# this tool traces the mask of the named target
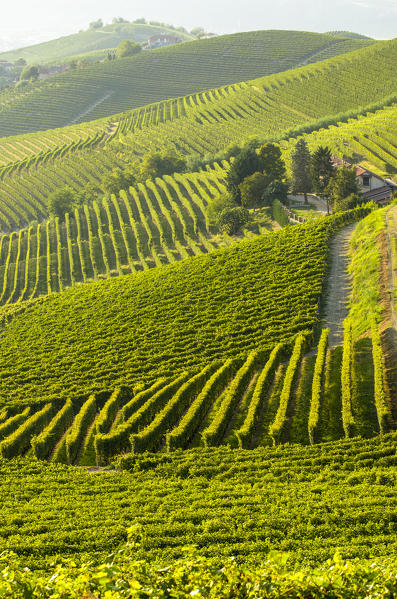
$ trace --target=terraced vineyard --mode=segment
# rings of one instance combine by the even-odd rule
[[[6,140],[0,145],[0,155],[4,159],[3,175],[0,184],[0,221],[3,232],[27,226],[32,219],[41,220],[47,217],[46,200],[51,191],[66,184],[77,190],[89,182],[97,188],[104,172],[123,163],[118,156],[120,143],[139,160],[148,151],[158,149],[173,149],[186,154],[195,154],[201,157],[222,149],[230,143],[241,143],[251,135],[258,135],[263,138],[285,138],[294,129],[318,127],[338,122],[338,116],[326,117],[331,110],[339,112],[350,110],[360,101],[364,104],[374,99],[376,89],[380,104],[393,101],[389,97],[387,101],[385,95],[394,91],[392,73],[395,64],[396,42],[386,42],[352,54],[347,58],[338,58],[316,65],[310,65],[286,74],[226,87],[145,107],[114,118],[114,122],[98,121],[65,130],[73,139],[66,148],[63,133],[39,134]],[[355,133],[355,120],[342,127],[322,129],[313,136],[313,144],[325,142],[329,131],[329,138],[339,152],[345,143],[351,144],[350,152],[361,150],[370,161],[374,161],[390,170],[395,162],[393,139],[395,107],[391,107],[373,116],[359,118]],[[374,139],[366,141],[365,120],[374,118],[378,132]],[[307,89],[315,83],[319,91],[317,97],[311,97],[309,106]],[[53,150],[46,150],[48,138],[54,135]],[[348,142],[335,137],[348,130]],[[356,78],[365,63],[366,78]],[[331,98],[330,89],[336,87],[341,92]],[[5,163],[14,155],[23,159],[16,162]],[[354,94],[349,91],[352,79],[356,81]],[[378,61],[383,63],[383,71],[379,72]]]
[[[78,284],[140,271],[211,251],[218,247],[231,244],[234,240],[226,235],[215,235],[211,232],[206,210],[209,200],[225,190],[223,169],[215,169],[198,173],[178,174],[157,179],[120,192],[118,198],[114,195],[76,209],[61,221],[58,217],[3,236],[0,240],[0,304],[8,304],[56,292]],[[77,188],[79,183],[74,172],[65,168],[79,163],[77,156],[63,163],[63,173],[72,177]],[[58,179],[51,180],[51,169],[47,168],[48,178],[45,182],[48,191],[50,185],[56,186]],[[43,217],[46,210],[46,205],[37,203]],[[266,226],[257,225],[257,233],[266,232]],[[25,203],[33,214],[36,207],[29,204]],[[85,162],[85,173],[89,172]]]
[[[68,125],[73,122],[90,120],[111,115],[159,101],[256,78],[295,67],[313,58],[316,53],[331,47],[345,49],[343,40],[325,35],[297,32],[260,31],[196,41],[142,53],[134,57],[90,66],[83,69],[62,74],[24,88],[3,91],[0,95],[0,136],[6,136]],[[369,78],[368,87],[372,92],[371,101],[375,95]],[[355,79],[363,86],[363,80],[356,75]],[[332,103],[326,115],[334,110]],[[378,71],[378,87],[382,76]],[[385,65],[385,78],[389,68]],[[363,46],[360,40],[358,47]]]
[[[278,343],[271,352],[255,350],[239,358],[211,362],[195,373],[185,372],[176,377],[161,377],[147,387],[138,386],[135,392],[125,387],[119,388],[112,393],[101,392],[76,400],[24,408],[16,412],[5,409],[1,412],[0,435],[0,455],[6,459],[31,452],[39,459],[82,465],[107,464],[115,455],[126,452],[169,451],[200,446],[211,447],[222,445],[249,449],[289,442],[305,444],[356,436],[369,437],[390,431],[397,405],[390,406],[385,389],[385,374],[379,333],[374,326],[371,339],[352,342],[347,322],[344,346],[327,349],[328,328],[322,332],[316,354],[304,354],[309,340],[300,334],[291,346]]]
[[[253,348],[269,349],[276,343],[290,340],[301,330],[311,330],[318,320],[318,302],[323,286],[329,239],[336,226],[364,213],[359,210],[261,236],[200,256],[143,272],[77,287],[21,306],[3,308],[3,328],[0,344],[2,359],[0,366],[0,394],[3,405],[24,400],[32,401],[36,389],[40,386],[40,399],[77,396],[123,384],[153,381],[160,377],[204,367],[209,361],[237,356]],[[95,305],[95,321],[89,314]]]
[[[186,554],[186,547],[194,544],[203,555],[218,563],[227,556],[234,555],[238,562],[260,563],[268,558],[269,548],[289,553],[292,565],[297,562],[316,565],[332,557],[337,550],[343,558],[386,558],[396,552],[395,525],[396,493],[395,478],[396,454],[396,433],[372,439],[358,439],[322,444],[313,447],[285,446],[278,449],[261,448],[251,451],[222,448],[198,449],[164,455],[134,455],[123,460],[122,467],[131,471],[110,471],[95,475],[82,469],[24,459],[1,460],[1,521],[0,548],[13,551],[22,557],[24,566],[47,569],[54,554],[72,557],[74,562],[103,558],[126,540],[128,529],[133,526],[141,544],[134,548],[134,559],[145,559],[160,566]]]

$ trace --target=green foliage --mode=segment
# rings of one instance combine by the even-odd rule
[[[111,194],[119,194],[120,190],[127,189],[131,186],[135,184],[136,180],[136,172],[133,168],[128,169],[114,168],[103,177],[101,183],[102,190],[106,193]]]
[[[104,25],[102,19],[98,19],[98,20],[90,22],[89,27],[89,29],[93,30],[102,29]]]
[[[229,235],[233,235],[239,233],[242,227],[248,222],[250,218],[249,213],[247,209],[241,206],[235,206],[237,207],[225,208],[219,213],[216,223],[219,229],[223,232]]]
[[[344,338],[341,377],[342,411],[342,422],[345,435],[348,439],[352,435],[355,424],[355,420],[352,411],[352,354],[353,350],[352,331],[352,325],[350,320],[347,318],[344,322]]]
[[[211,221],[216,222],[221,212],[226,209],[236,207],[236,204],[228,193],[222,193],[224,194],[217,195],[213,198],[211,200],[208,204],[207,209],[207,214]]]
[[[226,186],[233,200],[239,204],[241,204],[241,191],[239,186],[246,178],[255,173],[262,170],[262,166],[261,161],[256,151],[250,148],[243,148],[241,152],[234,159],[229,168],[226,178]]]
[[[345,204],[353,204],[347,208],[353,207],[355,201],[357,204],[357,197],[359,189],[354,168],[350,168],[346,166],[342,166],[336,170],[335,174],[331,178],[327,187],[325,193],[331,200],[336,207],[343,210]],[[345,201],[349,198],[348,202]]]
[[[286,372],[280,398],[280,402],[274,421],[269,428],[269,433],[273,440],[274,444],[278,443],[280,441],[288,420],[288,410],[293,388],[294,381],[296,380],[298,367],[304,351],[307,340],[304,335],[299,335],[296,339]]]
[[[245,178],[239,185],[241,204],[246,208],[256,208],[262,205],[262,198],[267,187],[268,181],[267,177],[262,173],[256,172]]]
[[[307,202],[307,193],[311,192],[313,187],[311,172],[311,155],[306,142],[302,137],[296,143],[291,157],[292,167],[292,178],[291,185],[293,194],[302,193],[305,195],[305,199]]]
[[[23,80],[34,80],[38,79],[39,75],[39,68],[34,65],[30,65],[25,67],[22,71],[20,75],[20,79]]]
[[[348,210],[354,208],[360,204],[364,201],[363,197],[357,193],[351,193],[351,194],[342,199],[338,200],[338,199],[334,200],[333,208],[334,212],[343,211]]]
[[[335,168],[332,161],[331,150],[325,146],[321,146],[312,154],[311,171],[314,192],[321,196],[326,196],[331,180],[335,174]]]
[[[249,405],[245,419],[241,427],[235,433],[237,437],[240,448],[249,448],[252,441],[252,437],[258,424],[259,411],[264,401],[266,392],[270,389],[275,370],[279,363],[282,351],[284,349],[282,344],[277,344],[273,349],[256,382],[255,388]]]
[[[383,353],[380,335],[377,322],[373,318],[371,325],[372,347],[374,370],[374,389],[375,403],[377,412],[379,427],[381,434],[388,432],[392,426],[392,416],[389,403],[389,399],[386,392],[386,379],[385,368],[383,360]]]
[[[140,167],[140,179],[144,181],[148,179],[153,179],[167,175],[184,172],[186,169],[186,162],[183,157],[174,152],[166,152],[154,152],[145,154]]]
[[[91,395],[84,403],[74,421],[72,426],[67,433],[65,441],[67,462],[70,464],[74,463],[78,455],[79,450],[87,431],[88,427],[93,420],[97,408],[95,395]]]
[[[68,187],[64,187],[56,191],[49,195],[47,202],[48,210],[49,214],[54,217],[56,216],[63,219],[66,213],[71,211],[75,205],[76,200],[75,198],[75,194],[72,188]]]
[[[350,299],[349,314],[353,329],[353,335],[354,339],[370,330],[372,317],[379,321],[381,313],[381,306],[379,284],[379,271],[381,263],[381,252],[377,241],[379,234],[386,228],[385,215],[387,208],[374,211],[359,223],[358,222],[351,241],[351,252],[352,256],[349,271],[352,281],[352,289]]]
[[[123,40],[117,48],[117,58],[123,58],[127,57],[132,56],[139,53],[142,49],[141,45],[131,40]]]
[[[262,197],[262,201],[265,206],[271,206],[277,200],[284,204],[287,202],[288,190],[288,185],[281,181],[275,180],[270,183],[266,188],[264,192]]]
[[[281,157],[282,156],[280,147],[273,143],[268,142],[259,148],[258,152],[262,169],[266,177],[268,185],[274,181],[281,181],[285,174],[285,165]]]
[[[289,222],[287,214],[282,203],[277,199],[275,199],[272,204],[272,217],[279,225],[283,227],[289,224]]]
[[[141,537],[144,532],[139,526],[129,528],[129,542],[101,564],[85,563],[79,567],[71,560],[57,566],[56,570],[47,575],[40,574],[25,568],[22,561],[13,553],[2,553],[2,571],[0,579],[0,592],[13,597],[21,596],[42,599],[56,596],[83,597],[88,596],[137,599],[142,597],[142,588],[146,596],[165,597],[183,597],[196,596],[200,598],[217,599],[221,596],[243,599],[251,595],[254,587],[256,596],[266,599],[286,598],[290,599],[336,597],[340,599],[380,599],[394,596],[397,590],[395,565],[391,563],[365,563],[349,562],[342,559],[339,553],[318,568],[291,569],[288,553],[271,552],[264,563],[259,566],[244,567],[232,559],[224,559],[220,565],[215,565],[192,550],[182,558],[162,569],[144,561],[138,561],[135,554]]]
[[[308,421],[308,430],[310,443],[314,444],[316,434],[320,419],[320,410],[322,393],[324,378],[324,373],[326,361],[328,342],[329,329],[324,329],[321,334],[320,340],[318,346],[316,360],[313,373],[310,409]]]
[[[34,455],[39,459],[46,459],[54,448],[57,439],[61,437],[72,423],[74,415],[72,400],[67,400],[64,405],[44,429],[31,439],[31,445]]]
[[[12,434],[8,435],[5,439],[0,442],[0,454],[2,458],[12,458],[24,452],[29,446],[31,438],[45,427],[48,423],[50,419],[52,410],[51,404],[47,404],[39,411],[32,415],[15,430]]]

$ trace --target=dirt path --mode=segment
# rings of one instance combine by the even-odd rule
[[[330,250],[331,254],[331,265],[328,280],[327,290],[323,323],[323,328],[330,328],[329,341],[329,346],[334,347],[343,344],[343,322],[348,314],[348,303],[350,288],[350,279],[347,271],[350,260],[348,255],[349,243],[356,225],[352,224],[343,228],[340,232],[337,233],[332,241]]]
[[[88,106],[86,110],[85,110],[81,113],[74,119],[70,121],[66,124],[67,126],[72,125],[76,123],[81,119],[91,112],[95,108],[109,98],[116,92],[112,91],[108,91],[105,95],[100,98],[95,102]]]

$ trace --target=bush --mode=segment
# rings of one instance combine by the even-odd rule
[[[207,207],[207,213],[211,221],[217,222],[220,214],[226,209],[237,207],[236,204],[228,193],[225,193],[214,197],[209,203]]]
[[[347,198],[339,199],[334,201],[334,207],[333,205],[334,212],[340,212],[344,211],[349,210],[363,203],[363,197],[356,193],[353,193],[346,197]]]
[[[262,170],[261,165],[261,161],[255,150],[250,148],[244,148],[236,157],[230,167],[226,177],[226,186],[232,197],[239,205],[241,201],[241,194],[239,186],[245,178],[253,174]]]
[[[283,206],[280,201],[277,199],[273,201],[272,208],[272,217],[279,225],[283,227],[289,224],[289,222],[287,214]]]
[[[149,179],[154,179],[157,177],[161,177],[165,175],[172,175],[173,173],[186,171],[186,160],[175,152],[152,152],[145,155],[142,162],[140,170],[140,177],[142,181]]]
[[[31,66],[26,66],[22,71],[20,77],[21,80],[34,80],[38,79],[39,73],[39,69],[38,67],[34,65],[29,65]]]
[[[217,224],[220,230],[225,233],[230,235],[238,233],[243,225],[249,221],[249,214],[248,209],[238,206],[230,208],[225,208],[219,215],[217,220]]]
[[[55,217],[62,219],[67,212],[70,212],[75,205],[75,193],[72,188],[68,187],[63,188],[58,190],[48,196],[47,205],[49,214]]]
[[[131,186],[135,184],[137,178],[135,173],[132,168],[123,170],[119,168],[116,168],[109,172],[102,178],[101,185],[102,190],[106,193],[118,195],[121,189],[127,189]]]
[[[116,53],[118,58],[122,58],[132,56],[140,52],[142,49],[141,45],[131,40],[124,40],[118,45]]]
[[[262,201],[263,195],[267,186],[267,178],[261,172],[255,172],[255,173],[245,178],[242,183],[239,184],[241,203],[243,207],[250,208],[256,208],[262,205]]]

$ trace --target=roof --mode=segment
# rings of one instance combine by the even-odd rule
[[[151,36],[148,38],[148,42],[163,41],[179,41],[179,39],[175,36],[174,36],[167,34],[158,34]]]
[[[386,200],[390,199],[391,196],[393,192],[393,187],[390,185],[386,184],[385,186],[369,191],[365,192],[362,194],[365,199],[377,201],[381,201],[382,199]]]

